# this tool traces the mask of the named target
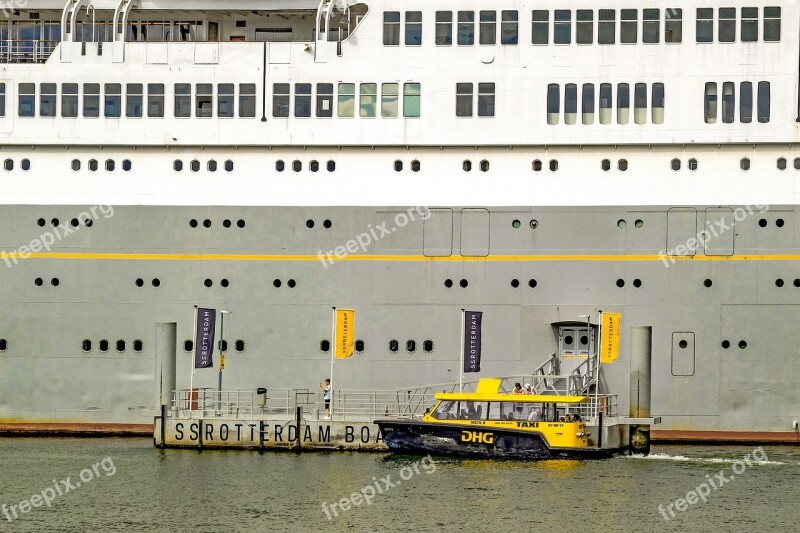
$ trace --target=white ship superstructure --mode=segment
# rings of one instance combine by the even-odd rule
[[[233,387],[313,388],[330,363],[330,306],[350,306],[358,310],[357,354],[337,379],[337,388],[385,389],[453,381],[458,370],[460,308],[484,309],[484,372],[508,375],[530,372],[552,353],[576,357],[592,343],[594,328],[579,325],[600,310],[623,312],[623,327],[652,326],[652,413],[662,417],[662,436],[795,438],[800,402],[797,391],[800,306],[800,147],[800,1],[654,2],[394,1],[23,0],[7,4],[0,25],[0,251],[0,423],[146,425],[157,407],[161,376],[153,339],[155,322],[178,322],[179,363],[190,365],[193,304],[231,310],[227,380]],[[629,386],[631,366],[624,340],[622,358],[607,375],[612,384]],[[188,388],[188,374],[179,371],[177,388]]]

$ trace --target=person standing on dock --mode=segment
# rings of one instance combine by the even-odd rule
[[[325,379],[324,383],[320,383],[320,387],[323,392],[323,397],[325,405],[326,416],[323,418],[326,420],[330,420],[330,411],[331,379]]]

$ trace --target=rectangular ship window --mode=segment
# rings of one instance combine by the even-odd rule
[[[758,83],[758,98],[757,105],[758,119],[759,123],[766,123],[770,122],[771,107],[770,82],[763,81]]]
[[[696,11],[696,43],[709,43],[713,42],[713,8],[698,8]]]
[[[148,117],[155,118],[163,118],[165,113],[165,88],[164,84],[157,83],[153,84],[148,84]]]
[[[612,9],[600,9],[598,19],[598,44],[605,45],[611,45],[615,44],[616,30],[616,11]]]
[[[765,7],[763,12],[764,14],[764,18],[763,37],[765,42],[776,42],[780,41],[781,35],[781,7]]]
[[[53,83],[42,83],[40,87],[40,117],[56,117],[57,88],[57,84]]]
[[[554,44],[571,44],[572,25],[571,10],[555,10],[554,15]]]
[[[576,23],[576,40],[577,44],[593,44],[594,24],[594,16],[592,10],[577,10],[576,15],[577,22]]]
[[[104,116],[108,118],[120,118],[122,110],[121,83],[108,83],[104,85]]]
[[[473,114],[473,83],[456,83],[456,117],[471,117]]]
[[[495,11],[480,11],[479,15],[480,19],[479,34],[479,44],[484,45],[495,45],[496,43],[497,24]]]
[[[372,118],[376,116],[377,100],[377,84],[373,83],[362,83],[360,86],[360,103],[359,116],[363,118]]]
[[[663,83],[654,83],[652,86],[652,102],[651,119],[653,124],[664,124],[665,102],[665,89]]]
[[[478,117],[495,117],[495,83],[478,83]]]
[[[590,125],[594,123],[595,105],[595,95],[594,84],[588,83],[584,83],[582,89],[582,123],[585,125]]]
[[[95,118],[99,117],[100,103],[100,84],[96,83],[85,83],[83,86],[83,117],[88,118]]]
[[[134,83],[126,85],[126,117],[141,118],[143,113],[143,85]]]
[[[196,95],[195,116],[199,118],[213,118],[213,84],[197,84],[196,89]]]
[[[514,10],[505,10],[501,12],[501,45],[517,45],[518,43],[519,28],[518,19],[518,11]]]
[[[175,84],[174,108],[174,116],[177,118],[187,118],[191,117],[191,84],[183,83]]]
[[[6,113],[6,83],[0,83],[0,117],[5,117]]]
[[[532,10],[532,44],[537,45],[547,45],[549,42],[549,11],[545,10]]]
[[[471,11],[458,11],[457,42],[458,45],[474,45],[474,22],[475,14]]]
[[[646,123],[647,111],[647,86],[644,82],[635,84],[634,97],[634,122],[640,125]]]
[[[710,124],[716,123],[717,117],[717,104],[718,100],[717,91],[717,84],[714,82],[708,82],[705,84],[704,109],[705,123]]]
[[[565,117],[564,115],[565,124],[570,125],[576,124],[577,116],[577,84],[566,84],[565,87]]]
[[[311,117],[312,85],[309,83],[295,83],[294,116],[300,118],[307,118]]]
[[[621,25],[620,32],[620,42],[623,44],[636,44],[638,39],[638,10],[634,9],[622,9],[620,12]]]
[[[625,125],[629,123],[630,117],[630,88],[628,83],[619,83],[617,90],[617,123],[621,125]]]
[[[599,100],[599,122],[604,125],[611,124],[612,120],[612,110],[613,104],[612,85],[609,83],[603,83],[600,85]]]
[[[752,82],[742,82],[740,85],[740,122],[743,123],[748,124],[752,122],[753,105],[753,87]]]
[[[346,118],[350,118],[354,117],[355,101],[355,84],[351,83],[338,83],[338,117]]]
[[[642,9],[642,17],[643,21],[642,28],[643,43],[648,44],[656,44],[660,42],[660,9]]]
[[[286,83],[275,83],[273,86],[273,117],[280,118],[288,118],[290,110],[290,84]]]
[[[422,41],[422,11],[409,11],[405,13],[405,45],[414,46],[420,46]]]
[[[548,84],[547,101],[547,123],[550,125],[556,125],[559,123],[560,105],[560,86],[557,84]]]
[[[437,11],[435,17],[435,44],[441,46],[448,46],[452,45],[452,33],[453,31],[452,26],[453,18],[452,11]]]
[[[62,86],[61,111],[61,116],[65,118],[77,118],[79,113],[78,92],[79,88],[77,83],[64,83]]]
[[[318,83],[317,86],[316,109],[316,116],[320,118],[331,118],[333,113],[333,83]]]
[[[735,97],[734,82],[724,82],[722,89],[722,122],[726,124],[730,124],[734,122],[735,114]]]
[[[389,46],[395,46],[400,44],[400,11],[384,11],[383,36],[383,44]]]
[[[736,41],[736,8],[719,8],[718,35],[719,42],[724,43],[732,43]]]
[[[399,85],[396,83],[383,83],[381,90],[381,117],[388,118],[395,118],[398,116],[399,100]]]
[[[220,83],[217,87],[217,116],[220,118],[234,118],[235,89],[234,84],[230,83]]]
[[[409,118],[418,118],[421,114],[421,83],[406,83],[404,86],[404,98],[403,107],[404,117]]]
[[[242,83],[244,84],[239,84],[239,111],[238,116],[241,118],[255,118],[256,114],[256,84]]]
[[[757,7],[741,7],[741,22],[740,24],[741,42],[758,42],[759,10]]]
[[[670,8],[665,10],[665,43],[682,43],[682,8]]]

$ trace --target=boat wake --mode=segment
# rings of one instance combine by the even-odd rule
[[[622,456],[630,459],[649,460],[659,460],[681,462],[689,462],[715,464],[732,464],[742,459],[720,458],[689,457],[680,455],[672,455],[664,453],[656,453],[648,455],[635,454]],[[784,465],[788,463],[778,461],[761,461],[750,459],[750,462],[755,465]]]

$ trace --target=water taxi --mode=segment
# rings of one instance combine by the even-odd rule
[[[537,459],[566,458],[599,458],[611,456],[613,450],[591,446],[586,423],[579,413],[588,406],[589,398],[584,396],[513,394],[500,392],[502,379],[481,379],[475,392],[436,393],[437,404],[419,420],[375,420],[390,451],[401,453],[500,458]]]

